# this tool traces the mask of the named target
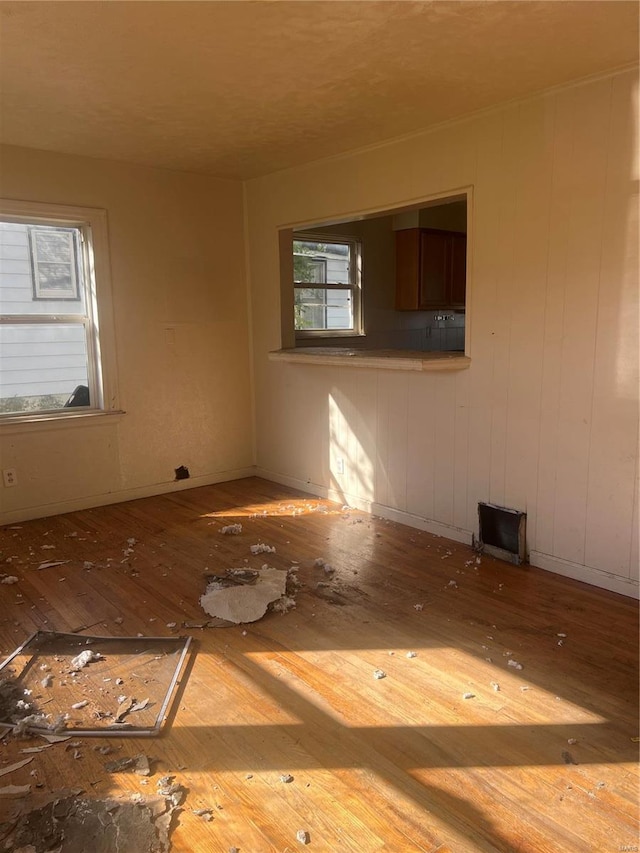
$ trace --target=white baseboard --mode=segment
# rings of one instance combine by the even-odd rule
[[[320,497],[338,502],[381,517],[468,545],[472,545],[472,532],[427,519],[371,501],[361,499],[328,487],[272,472],[261,468],[256,468],[256,476]],[[634,598],[640,598],[640,585],[635,581],[590,567],[578,564],[532,550],[529,555],[529,564],[591,585]]]
[[[421,517],[414,514],[399,510],[373,502],[371,506],[371,512],[375,515],[422,530],[437,536],[445,537],[451,540],[468,545],[472,545],[472,533],[466,530]]]
[[[321,485],[278,474],[261,468],[256,468],[256,476],[320,497],[353,507],[362,511],[459,542],[470,545],[472,541],[472,533],[463,529],[447,525],[378,503]]]
[[[530,551],[529,560],[530,565],[540,568],[595,586],[633,598],[640,598],[640,586],[638,581],[579,564],[536,551]]]
[[[66,501],[13,510],[7,513],[3,513],[2,524],[10,524],[123,502],[178,491],[255,476],[256,472],[254,466],[229,470],[212,474],[189,478],[185,480],[163,482],[121,491],[84,497]]]

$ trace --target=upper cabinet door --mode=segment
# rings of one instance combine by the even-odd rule
[[[413,228],[396,231],[396,310],[428,310],[465,307],[466,289],[466,235],[462,233],[422,228]]]
[[[420,229],[420,268],[419,309],[427,309],[444,306],[448,304],[450,293],[450,248],[451,236],[448,232]]]
[[[450,269],[450,306],[457,308],[464,308],[466,300],[466,250],[467,244],[466,235],[459,233],[451,233],[451,240]]]

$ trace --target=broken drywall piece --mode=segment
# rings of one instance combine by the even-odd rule
[[[38,736],[46,740],[49,744],[53,744],[63,742],[70,740],[71,735],[46,734],[39,732]]]
[[[135,701],[133,697],[128,697],[124,696],[120,698],[118,709],[114,719],[116,723],[122,722],[124,718],[131,710],[133,706]]]
[[[191,621],[182,623],[182,627],[189,629],[202,629],[220,627],[233,627],[236,623],[221,619],[213,619],[200,622]]]
[[[151,776],[150,760],[145,754],[141,753],[132,757],[124,757],[115,761],[108,762],[104,765],[104,769],[108,772],[112,773],[123,772],[126,770],[131,770],[138,775],[145,776]]]
[[[19,785],[11,785],[0,788],[0,798],[14,798],[27,796],[31,791],[31,785],[17,786]]]
[[[186,795],[186,791],[182,785],[174,781],[175,776],[164,776],[159,779],[156,784],[160,794],[168,799],[175,806],[180,806]]]
[[[155,797],[147,800],[139,796],[135,802],[113,799],[97,800],[80,798],[80,792],[66,790],[46,795],[38,795],[35,803],[30,799],[21,804],[6,837],[7,849],[28,851],[32,853],[47,853],[52,850],[63,850],[67,853],[85,853],[90,838],[92,853],[129,853],[133,849],[142,853],[169,853],[173,814],[175,807],[169,798]]]
[[[37,566],[37,570],[41,570],[58,566],[66,564],[70,562],[70,560],[59,560],[55,561],[46,561],[42,563]]]
[[[197,815],[195,816],[202,817],[206,821],[210,822],[214,819],[213,810],[208,808],[201,808],[199,809],[192,809],[192,814]]]
[[[15,576],[5,575],[0,582],[0,583],[8,585],[11,585],[19,582],[19,578]]]
[[[242,530],[242,523],[237,523],[235,524],[226,525],[220,529],[220,534],[231,535],[237,535],[241,534]]]
[[[0,777],[8,774],[30,763],[33,759],[33,757],[24,759],[13,764],[5,767],[0,767]]]
[[[209,584],[205,593],[200,599],[200,604],[208,615],[237,624],[256,621],[265,614],[269,604],[285,595],[286,589],[287,572],[270,567],[259,570],[254,584],[226,586],[216,581]]]

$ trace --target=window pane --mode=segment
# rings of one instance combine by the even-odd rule
[[[77,279],[83,268],[77,256],[81,229],[49,226],[40,226],[0,221],[0,313],[7,315],[25,315],[70,314],[82,316],[86,313],[83,281]]]
[[[295,330],[341,330],[353,328],[353,295],[351,289],[301,288],[295,288]]]
[[[24,324],[0,325],[0,414],[58,409],[63,408],[79,385],[88,389],[88,363],[86,339],[84,326],[80,324]],[[81,390],[76,396],[76,403],[87,405],[87,397]]]
[[[29,226],[29,232],[31,239],[32,265],[35,288],[35,297],[42,299],[75,299],[77,295],[75,236],[76,229],[57,228],[49,226]]]
[[[352,284],[351,269],[351,243],[321,242],[293,239],[294,281],[300,282],[340,284]]]
[[[55,296],[57,291],[74,292],[74,283],[70,265],[68,264],[44,263],[40,262],[38,265],[38,288],[40,296],[49,295]]]

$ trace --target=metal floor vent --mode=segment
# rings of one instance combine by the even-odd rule
[[[522,564],[526,558],[526,513],[517,510],[500,507],[493,504],[478,502],[479,530],[478,545],[483,552],[518,565]]]

